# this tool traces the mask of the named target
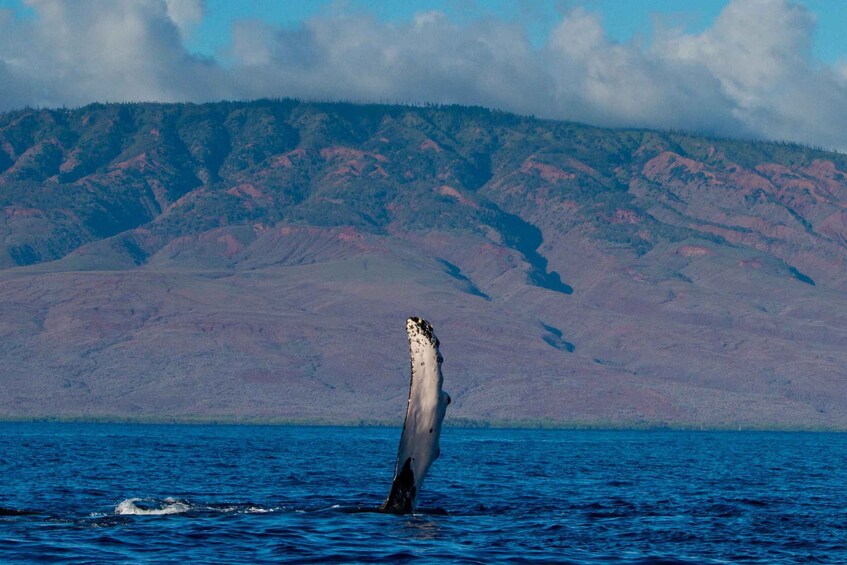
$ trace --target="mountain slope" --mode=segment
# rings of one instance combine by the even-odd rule
[[[608,425],[789,426],[847,428],[845,258],[847,254],[847,158],[795,145],[711,139],[685,134],[599,128],[524,118],[477,108],[318,104],[285,100],[195,105],[95,105],[73,110],[26,110],[0,115],[0,202],[4,234],[0,248],[0,350],[3,362],[0,414],[9,417],[203,417],[324,421],[391,420],[401,415],[407,372],[403,322],[410,313],[429,318],[443,340],[445,387],[455,400],[448,417],[478,421]]]

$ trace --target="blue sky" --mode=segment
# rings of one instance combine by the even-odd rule
[[[847,151],[847,42],[841,38],[847,26],[847,0],[445,0],[0,0],[0,111],[27,106],[78,106],[97,101],[204,101],[274,97],[377,102],[474,104],[547,118],[580,121],[608,127],[678,128],[711,134],[797,141]]]

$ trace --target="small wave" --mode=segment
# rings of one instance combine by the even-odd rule
[[[115,508],[115,514],[120,515],[166,515],[183,513],[189,511],[192,507],[187,502],[168,497],[162,501],[157,501],[153,499],[130,498],[119,503]]]
[[[211,503],[207,505],[198,507],[196,509],[212,512],[249,514],[268,513],[280,510],[279,508],[272,508],[266,507],[252,503]]]
[[[27,516],[36,514],[36,512],[29,510],[24,510],[6,507],[0,507],[0,516]]]

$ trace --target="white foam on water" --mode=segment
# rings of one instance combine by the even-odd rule
[[[156,501],[152,499],[130,498],[119,503],[115,508],[115,514],[120,515],[166,515],[183,513],[190,510],[191,506],[185,502],[169,497],[161,501]],[[146,503],[140,506],[136,503],[140,502]]]
[[[177,514],[191,511],[229,513],[246,513],[253,514],[275,512],[283,508],[270,508],[251,504],[231,503],[204,505],[193,504],[187,501],[169,497],[162,500],[151,498],[132,498],[124,500],[115,507],[114,513],[118,515],[162,515]]]

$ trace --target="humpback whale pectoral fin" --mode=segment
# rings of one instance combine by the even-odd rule
[[[441,364],[443,360],[439,350],[439,342],[430,323],[418,317],[411,317],[405,321],[409,344],[411,370],[409,395],[403,431],[400,440],[395,468],[395,475],[389,495],[379,510],[392,513],[411,513],[414,509],[415,500],[431,464],[440,454],[439,441],[442,422],[451,400],[449,394],[442,390]]]

